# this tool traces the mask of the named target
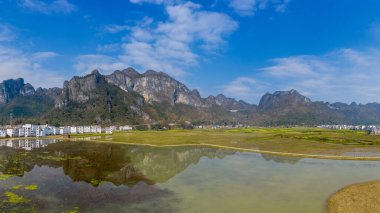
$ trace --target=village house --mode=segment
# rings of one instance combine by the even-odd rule
[[[17,128],[7,128],[7,136],[10,137],[19,137],[19,132]]]
[[[121,131],[129,131],[133,129],[132,126],[126,125],[124,126],[120,126],[119,129]]]
[[[36,129],[36,137],[45,137],[46,135],[46,129],[44,127],[38,126]]]
[[[7,133],[6,129],[0,129],[0,138],[6,138],[7,137]]]
[[[84,126],[83,128],[83,132],[86,133],[91,133],[91,126]]]
[[[102,129],[101,126],[91,126],[91,133],[102,133]]]
[[[78,134],[78,130],[76,126],[71,126],[70,129],[70,134]]]
[[[60,127],[59,130],[59,134],[62,135],[66,135],[70,134],[71,128],[67,126],[63,127]]]
[[[113,132],[117,130],[122,131],[129,131],[133,129],[133,127],[129,125],[119,126],[111,126],[104,129],[99,125],[85,126],[71,126],[57,127],[46,125],[41,125],[25,124],[17,126],[14,127],[10,126],[6,126],[0,127],[0,138],[13,137],[43,137],[51,135],[58,135],[79,134],[83,134],[88,133],[99,134],[103,132],[103,129],[106,134],[113,134]]]
[[[109,126],[111,127],[106,127],[105,129],[105,133],[108,134],[113,134],[114,131],[118,129],[117,128],[116,126]]]
[[[376,127],[372,127],[371,129],[370,127],[369,134],[373,135],[377,135],[380,134],[380,128]]]
[[[55,135],[60,135],[60,128],[56,127],[52,127],[52,134]]]
[[[25,135],[25,130],[22,126],[18,126],[20,127],[17,127],[18,131],[18,136],[20,137],[24,137]]]
[[[38,126],[30,124],[25,124],[24,126],[23,124],[24,132],[24,136],[27,137],[35,137],[36,135],[36,127]]]
[[[84,134],[84,127],[82,126],[78,126],[77,129],[77,134]]]

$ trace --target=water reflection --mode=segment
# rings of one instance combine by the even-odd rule
[[[0,167],[0,171],[4,174],[23,176],[25,172],[29,172],[36,166],[47,166],[57,168],[63,168],[64,173],[70,177],[73,181],[84,181],[94,186],[98,186],[101,182],[110,182],[116,185],[125,185],[132,186],[140,182],[143,182],[149,185],[165,182],[184,170],[190,165],[198,163],[202,157],[212,158],[220,158],[236,153],[232,151],[200,147],[155,148],[142,146],[133,146],[114,144],[105,144],[86,142],[81,141],[56,143],[56,140],[15,140],[2,142],[6,147],[19,148],[32,151],[25,151],[17,149],[0,148],[0,159],[2,163]],[[40,149],[31,149],[36,147]]]
[[[261,154],[262,158],[266,160],[267,161],[272,161],[276,163],[281,163],[292,164],[292,165],[297,163],[301,160],[303,159],[303,158],[291,156],[283,156],[275,155],[265,154]]]
[[[65,141],[53,139],[40,139],[0,140],[0,172],[9,175],[16,175],[22,177],[26,172],[30,172],[35,166],[47,166],[55,168],[62,168],[65,174],[70,177],[73,181],[84,181],[96,187],[103,182],[110,182],[117,186],[122,185],[133,186],[140,182],[150,185],[157,183],[164,183],[183,171],[191,165],[196,165],[202,157],[210,159],[216,158],[221,159],[228,155],[232,155],[236,153],[235,151],[197,146],[162,148],[144,146],[115,144],[96,143],[84,141],[84,138],[79,138],[74,141]],[[272,161],[279,163],[295,164],[303,158],[284,157],[262,154],[262,158],[267,161]]]
[[[344,185],[373,179],[380,176],[380,162],[333,161],[329,160],[307,159],[247,153],[238,153],[230,150],[210,148],[199,146],[155,148],[151,147],[78,141],[61,141],[47,140],[12,141],[4,140],[0,149],[0,212],[65,212],[79,209],[78,212],[253,212],[322,212],[324,201],[329,195]],[[31,185],[38,186],[37,190],[31,191],[24,189]]]
[[[0,204],[0,211],[20,210],[27,211],[34,208],[44,211],[55,211],[60,212],[79,206],[82,211],[99,212],[103,210],[119,212],[139,212],[143,211],[158,212],[176,212],[173,204],[180,202],[173,192],[156,186],[156,183],[164,183],[185,170],[191,165],[198,164],[202,156],[210,159],[221,158],[235,153],[230,151],[199,147],[156,148],[115,144],[108,144],[79,141],[68,141],[62,142],[51,140],[14,140],[4,142],[5,146],[0,147],[0,170],[2,174],[15,176],[1,182],[0,188],[0,199],[4,200],[9,199],[5,196],[9,191],[25,197],[34,202],[14,204],[4,203]],[[20,185],[27,185],[35,184],[41,187],[37,192],[22,191],[11,188]]]
[[[0,140],[0,147],[7,147],[19,149],[29,150],[29,151],[35,148],[40,148],[45,147],[50,144],[55,143],[62,141],[63,140],[55,139],[10,139],[8,140]]]

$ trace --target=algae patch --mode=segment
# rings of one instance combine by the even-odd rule
[[[14,175],[5,174],[1,174],[0,177],[0,181],[3,181],[8,179]]]
[[[12,192],[5,192],[4,194],[7,198],[8,199],[2,201],[5,203],[16,204],[26,203],[30,201],[28,200],[22,196],[16,194]]]
[[[26,190],[37,190],[38,188],[38,186],[34,184],[26,186],[23,188]]]
[[[23,185],[15,185],[17,186],[13,186],[12,189],[16,190],[20,189]]]

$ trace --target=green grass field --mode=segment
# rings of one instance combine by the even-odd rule
[[[188,144],[195,145],[207,145],[233,147],[243,149],[261,150],[275,152],[298,153],[298,154],[342,156],[347,155],[359,155],[364,156],[371,155],[380,156],[380,136],[369,135],[365,132],[344,130],[331,130],[315,128],[246,128],[242,129],[211,129],[207,130],[203,129],[187,130],[148,131],[117,132],[109,136],[105,136],[97,141],[132,144],[142,144],[158,146],[179,145],[184,145]]]

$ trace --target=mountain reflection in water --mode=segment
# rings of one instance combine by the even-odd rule
[[[0,167],[0,171],[4,174],[23,176],[25,172],[29,172],[36,166],[47,166],[55,168],[63,168],[64,173],[74,181],[84,181],[96,186],[105,181],[113,183],[115,185],[125,185],[132,186],[142,181],[149,185],[165,182],[187,168],[190,164],[197,164],[202,157],[213,158],[222,158],[227,155],[233,154],[236,152],[211,148],[197,147],[155,148],[143,146],[137,146],[114,144],[106,144],[86,142],[82,141],[57,143],[59,140],[11,140],[0,142],[2,146],[17,148],[21,148],[32,151],[26,151],[18,149],[0,148],[0,160],[2,163]]]
[[[83,211],[113,211],[117,212],[132,211],[140,212],[154,209],[158,212],[176,212],[174,205],[178,200],[172,191],[156,187],[156,183],[163,183],[180,173],[193,164],[197,164],[202,157],[213,158],[221,158],[234,152],[201,147],[152,148],[152,147],[117,144],[110,144],[81,141],[37,140],[6,140],[0,141],[0,171],[3,177],[11,177],[3,181],[0,190],[0,200],[7,200],[10,192],[27,198],[26,202],[18,203],[4,202],[0,204],[0,212],[6,211],[26,212],[36,209],[43,212],[61,212],[71,210],[75,207],[79,207]],[[40,186],[36,192],[16,189],[20,186],[26,186],[30,183]]]
[[[325,199],[331,194],[345,185],[371,180],[379,177],[380,163],[368,161],[349,161],[309,159],[231,151],[226,149],[209,148],[204,146],[158,147],[79,141],[28,140],[12,141],[6,140],[0,142],[0,212],[154,212],[253,212],[323,212]]]

